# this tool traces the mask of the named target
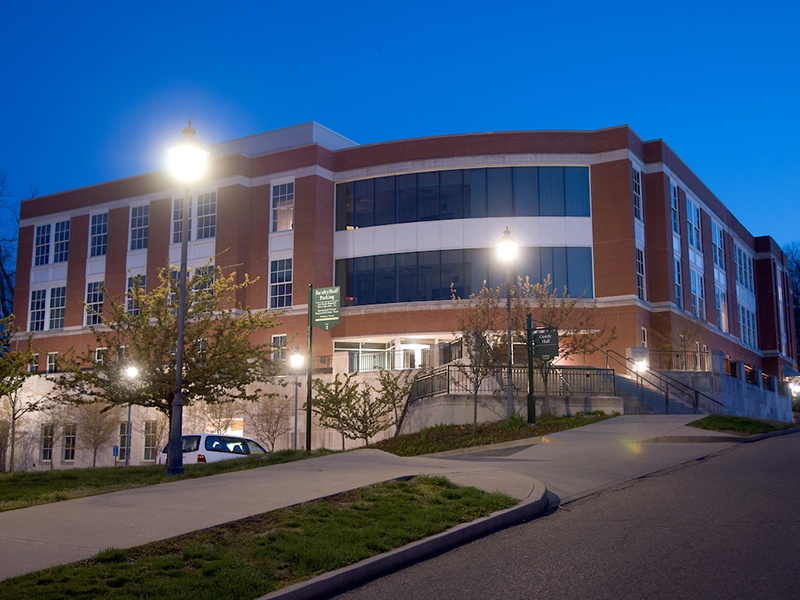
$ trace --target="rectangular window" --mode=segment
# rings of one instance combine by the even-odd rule
[[[217,198],[216,191],[198,195],[197,200],[197,239],[207,239],[215,237],[216,225],[216,210]]]
[[[65,221],[63,222],[55,223],[54,240],[54,255],[53,262],[56,263],[67,262],[68,258],[70,230],[70,221]]]
[[[140,313],[140,306],[135,300],[135,295],[134,290],[139,294],[144,294],[146,287],[146,275],[137,275],[128,277],[127,281],[126,304],[126,310],[131,316],[138,316]]]
[[[646,300],[645,276],[644,253],[642,249],[636,248],[636,261],[637,283],[637,295],[640,300]]]
[[[678,190],[677,185],[671,184],[671,205],[672,225],[672,229],[674,233],[680,235],[679,215],[678,196]]]
[[[48,353],[47,358],[46,373],[50,374],[57,372],[57,353]]]
[[[683,307],[682,275],[680,259],[674,259],[675,275],[675,288],[676,304],[678,308],[682,309]]]
[[[687,198],[687,213],[688,237],[689,245],[702,253],[702,243],[700,217],[700,209],[694,205],[694,203]]]
[[[108,355],[108,348],[96,348],[95,353],[95,362],[102,365],[107,361]]]
[[[641,173],[637,168],[632,168],[632,179],[633,199],[634,215],[637,220],[641,221],[643,220],[642,213],[642,198],[641,177]]]
[[[756,324],[755,313],[751,310],[740,303],[738,306],[738,313],[740,340],[746,345],[754,348],[758,348],[757,339]]]
[[[641,328],[641,346],[645,348],[647,348],[648,347],[647,330],[646,328]]]
[[[146,421],[144,424],[144,455],[143,457],[145,461],[155,461],[157,454],[157,421]]]
[[[729,327],[728,328],[727,299],[725,290],[719,288],[715,288],[715,301],[717,312],[717,327],[725,333],[728,333]]]
[[[55,427],[53,424],[43,424],[41,431],[41,460],[44,462],[48,462],[52,461],[52,456],[54,443]]]
[[[691,312],[697,319],[705,320],[704,277],[694,271],[690,271]]]
[[[271,342],[273,348],[272,355],[273,360],[286,361],[288,355],[287,348],[287,335],[283,334],[278,335],[272,335]]]
[[[28,373],[38,373],[39,354],[33,354],[31,360],[28,364],[28,368],[27,369]]]
[[[722,270],[725,270],[724,251],[724,241],[722,228],[712,221],[712,255],[714,264]]]
[[[177,244],[181,243],[182,239],[182,232],[183,206],[184,198],[176,198],[173,202],[173,234],[172,243]],[[192,221],[192,204],[190,200],[189,207],[188,223],[187,226],[189,232],[189,236],[187,241],[191,241]]]
[[[64,322],[66,299],[66,287],[58,287],[50,289],[50,302],[49,325],[49,329],[62,329],[64,326]]]
[[[90,326],[102,324],[104,296],[102,289],[104,282],[91,282],[87,284],[86,305],[86,325]]]
[[[743,287],[750,292],[754,292],[753,267],[753,259],[738,245],[734,243],[734,254],[736,274],[736,281]]]
[[[149,205],[137,206],[131,208],[131,241],[130,250],[135,250],[146,249],[148,245],[149,217]]]
[[[291,306],[292,302],[292,258],[277,260],[271,262],[270,277],[270,308],[281,308]]]
[[[64,424],[63,447],[63,460],[67,462],[75,461],[76,439],[77,428],[76,424]]]
[[[107,213],[96,215],[92,215],[90,226],[90,257],[101,256],[105,256],[107,252],[108,215]]]
[[[272,232],[288,231],[293,229],[294,199],[294,182],[291,182],[272,186]]]
[[[127,422],[121,422],[119,426],[119,436],[120,440],[119,447],[119,460],[126,460],[129,454],[131,438],[129,428]]]
[[[33,290],[31,293],[30,318],[29,331],[41,331],[45,329],[46,298],[47,290]]]
[[[41,226],[37,226],[35,230],[34,251],[34,266],[46,265],[49,264],[50,252],[50,242],[51,224]]]

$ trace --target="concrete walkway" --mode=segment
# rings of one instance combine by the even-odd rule
[[[394,478],[419,474],[445,475],[457,484],[504,492],[523,501],[518,507],[433,539],[415,544],[421,548],[408,560],[417,560],[433,547],[437,551],[546,510],[548,504],[568,502],[607,487],[726,449],[742,440],[684,426],[700,416],[624,416],[546,437],[422,457],[400,458],[377,450],[362,450],[264,468],[176,482],[0,513],[0,580],[61,564],[85,559],[108,547],[126,548],[182,534]],[[318,592],[304,583],[279,593],[286,597],[311,597]],[[375,576],[375,569],[397,568],[398,562],[380,564],[380,560],[370,559],[375,565],[367,576]],[[366,575],[348,567],[344,586]],[[343,583],[328,584],[328,591]],[[336,573],[327,579],[343,578]]]

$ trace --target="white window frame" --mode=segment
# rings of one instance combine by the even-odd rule
[[[71,225],[71,219],[66,219],[37,225],[34,230],[34,237],[33,258],[32,262],[33,268],[42,267],[54,264],[62,264],[68,262]]]
[[[717,312],[717,327],[724,333],[729,333],[729,323],[727,297],[726,291],[718,286],[715,286],[715,301]]]
[[[119,454],[118,459],[122,461],[126,460],[131,445],[132,423],[125,421],[121,421],[119,428],[119,436],[120,440],[119,447]]]
[[[52,352],[47,354],[46,374],[57,373],[57,360],[58,352]]]
[[[736,281],[747,291],[754,293],[753,258],[750,254],[743,249],[742,246],[734,242],[734,258],[736,270]]]
[[[287,308],[292,306],[293,291],[293,260],[290,256],[286,258],[278,258],[270,260],[269,302],[269,309],[280,309]],[[288,269],[286,266],[288,261]]]
[[[288,338],[287,334],[275,334],[271,336],[271,344],[273,348],[272,353],[272,359],[278,361],[286,361],[288,357]]]
[[[74,462],[75,460],[77,433],[77,424],[73,423],[67,423],[63,425],[62,462]]]
[[[704,276],[691,268],[690,271],[690,285],[691,307],[691,311],[694,316],[702,321],[706,321],[706,312],[704,290]]]
[[[294,227],[295,205],[295,180],[272,182],[270,193],[271,219],[270,229],[271,233],[277,233],[285,231],[293,231]]]
[[[140,307],[136,305],[131,294],[136,278],[140,278],[142,292],[146,293],[146,273],[132,273],[127,276],[126,292],[126,296],[125,300],[126,304],[126,312],[133,316],[138,316],[140,313]]]
[[[213,191],[197,195],[196,200],[197,209],[196,210],[197,217],[196,222],[196,239],[199,240],[215,238],[216,232],[217,200],[217,192]]]
[[[639,169],[632,165],[632,182],[633,200],[634,216],[638,221],[643,222],[643,202],[642,187],[641,172]]]
[[[104,281],[91,281],[86,283],[86,292],[84,313],[84,322],[85,326],[101,325],[102,321],[104,300],[104,293],[102,289],[104,285]]]
[[[758,350],[756,318],[755,312],[746,305],[739,303],[738,308],[739,336],[740,341],[745,345]]]
[[[41,427],[41,439],[40,460],[43,462],[52,462],[55,442],[55,424],[51,423],[44,423]]]
[[[680,226],[678,186],[674,183],[670,182],[671,192],[671,208],[672,228],[673,234],[680,236]]]
[[[158,425],[157,421],[145,421],[143,429],[144,440],[143,451],[143,461],[155,461],[158,454],[157,448],[158,444],[157,434],[158,430]]]
[[[172,229],[171,244],[181,244],[182,237],[183,213],[183,207],[184,197],[173,198],[172,215]],[[189,236],[187,241],[191,242],[193,238],[192,234],[192,230],[194,210],[192,198],[190,198],[189,205],[188,228]]]
[[[722,227],[712,220],[711,226],[712,230],[712,257],[714,265],[724,272],[725,270],[724,247],[724,236]]]
[[[35,352],[32,356],[31,361],[28,363],[27,370],[28,373],[38,373],[39,369],[39,354]]]
[[[674,258],[674,281],[676,300],[676,304],[679,309],[684,309],[683,288],[682,267],[680,258]]]
[[[644,251],[642,248],[636,247],[636,270],[637,292],[637,296],[640,300],[645,301],[647,300],[646,287],[645,262]]]
[[[689,246],[697,250],[698,252],[702,252],[702,239],[701,218],[700,207],[691,199],[687,196],[686,202],[687,208],[687,226]]]
[[[34,332],[39,331],[44,331],[47,324],[47,303],[48,289],[37,289],[31,290],[31,294],[29,308],[29,318],[28,331]]]
[[[107,255],[108,221],[108,212],[91,215],[90,220],[90,233],[89,254],[90,258],[101,257]]]
[[[129,228],[130,240],[129,249],[131,252],[142,251],[146,251],[148,247],[149,235],[149,204],[143,204],[141,205],[135,205],[130,207],[130,215]]]

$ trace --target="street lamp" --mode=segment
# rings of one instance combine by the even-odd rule
[[[300,352],[299,346],[297,346],[289,358],[291,366],[295,373],[295,391],[294,414],[294,441],[293,448],[297,450],[298,426],[298,399],[299,371],[305,361],[305,357]]]
[[[202,175],[208,153],[202,145],[194,136],[196,132],[189,121],[188,126],[182,130],[183,136],[168,151],[170,169],[177,178],[185,184],[182,211],[181,246],[181,258],[179,278],[179,305],[177,317],[177,338],[175,372],[175,389],[172,409],[166,473],[171,476],[184,473],[182,461],[182,406],[184,335],[186,307],[188,233],[190,205],[190,183]]]
[[[508,346],[507,385],[507,413],[509,416],[515,413],[512,377],[512,358],[513,352],[512,348],[511,325],[511,265],[517,253],[517,243],[511,236],[510,231],[507,226],[502,236],[497,245],[499,255],[502,261],[507,262],[507,279],[506,283],[507,307],[507,342]]]
[[[131,403],[129,400],[128,407],[126,437],[127,443],[126,443],[125,466],[128,467],[131,448],[131,439],[132,435],[131,426]],[[125,375],[133,382],[138,375],[138,369],[132,365],[125,368]]]

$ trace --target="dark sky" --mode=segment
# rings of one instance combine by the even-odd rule
[[[800,238],[795,231],[800,197],[800,102],[800,3],[795,1],[549,2],[390,1],[378,2],[170,2],[28,2],[6,2],[1,12],[2,90],[0,97],[0,168],[19,192],[34,181],[43,195],[164,168],[167,148],[179,138],[181,129],[191,117],[198,139],[207,144],[314,120],[359,143],[465,132],[553,129],[599,129],[628,123],[644,140],[663,138],[754,235],[772,235],[781,245]]]

